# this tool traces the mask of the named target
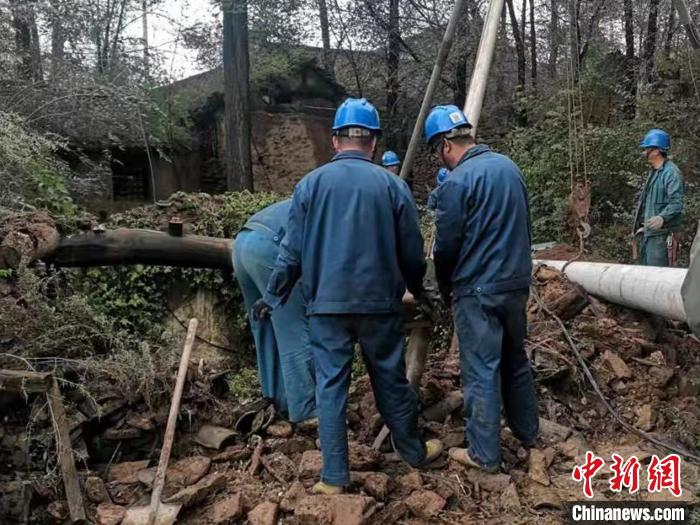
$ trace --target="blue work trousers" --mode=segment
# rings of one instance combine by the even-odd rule
[[[256,346],[257,362],[263,396],[274,400],[277,410],[288,413],[289,421],[299,422],[316,416],[315,377],[313,358],[309,343],[308,324],[303,297],[299,285],[295,287],[286,304],[274,310],[269,321],[259,322],[252,318],[251,309],[253,303],[263,295],[276,260],[279,248],[272,235],[250,230],[242,230],[234,241],[233,262],[235,274],[243,294],[245,306]]]
[[[377,407],[391,433],[397,452],[409,464],[417,466],[424,462],[426,451],[418,429],[418,408],[416,395],[408,383],[405,371],[403,318],[398,314],[374,315],[311,315],[310,320],[311,344],[315,358],[320,425],[319,431],[323,458],[322,481],[337,486],[350,485],[346,412],[355,342],[359,342],[375,396]]]
[[[667,239],[668,239],[666,235],[657,235],[642,238],[640,245],[640,264],[648,266],[665,267],[669,266],[668,250]]]
[[[498,469],[501,461],[500,434],[501,406],[505,409],[506,419],[515,437],[527,445],[535,441],[539,427],[537,399],[530,362],[525,352],[524,345],[527,329],[526,309],[528,290],[519,290],[514,292],[497,294],[468,296],[457,299],[454,308],[454,319],[459,341],[461,368],[461,378],[464,394],[465,433],[471,457],[488,469]]]

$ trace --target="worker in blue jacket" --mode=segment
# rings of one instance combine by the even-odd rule
[[[382,166],[395,175],[399,175],[400,169],[401,161],[398,155],[394,151],[388,150],[382,155]]]
[[[431,211],[435,211],[437,204],[437,190],[447,179],[450,173],[448,169],[444,167],[440,167],[437,173],[436,178],[436,186],[430,193],[428,197],[427,204],[427,208]]]
[[[286,302],[297,281],[301,278],[309,318],[311,342],[316,368],[320,444],[323,456],[322,480],[314,486],[314,493],[339,494],[350,484],[346,427],[346,411],[355,343],[359,342],[373,388],[378,409],[391,432],[396,451],[411,465],[418,466],[435,459],[443,451],[440,441],[423,442],[418,431],[418,403],[405,374],[402,299],[406,288],[419,299],[423,293],[422,281],[426,268],[417,209],[405,182],[372,162],[380,127],[379,116],[374,106],[364,99],[348,99],[336,110],[332,142],[337,153],[330,162],[306,175],[295,187],[286,235],[265,295],[254,307],[257,316],[263,318]]]
[[[667,157],[671,146],[671,136],[661,129],[652,129],[646,135],[640,144],[651,167],[647,180],[640,196],[635,218],[635,230],[638,244],[639,264],[659,267],[676,266],[680,231],[682,227],[684,192],[683,180],[679,168]]]
[[[512,433],[528,447],[535,442],[538,431],[537,400],[530,363],[524,348],[526,333],[526,306],[531,278],[531,233],[527,190],[520,170],[509,158],[475,143],[468,120],[457,106],[436,106],[425,122],[425,138],[440,164],[451,170],[448,178],[437,190],[436,237],[434,251],[436,274],[442,297],[452,305],[460,352],[462,386],[464,390],[465,435],[469,449],[458,448],[450,450],[450,457],[464,464],[491,472],[499,469],[501,460],[500,425],[502,404]]]
[[[270,323],[262,323],[250,316],[249,320],[255,343],[258,369],[263,396],[274,400],[277,410],[288,415],[289,421],[310,424],[316,416],[315,381],[315,371],[308,333],[308,327],[301,287],[296,285],[291,292],[288,301],[273,313]],[[288,199],[269,206],[251,217],[235,238],[233,252],[233,265],[236,278],[243,294],[246,311],[250,311],[255,301],[262,297],[278,255],[280,244],[285,235],[291,203]]]

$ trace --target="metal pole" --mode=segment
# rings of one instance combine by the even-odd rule
[[[504,0],[491,0],[485,21],[474,67],[464,108],[465,113],[473,127],[473,136],[476,136],[476,129],[479,123],[480,115],[487,86],[488,78],[495,50],[502,11],[504,4]]]
[[[458,19],[463,10],[464,4],[464,0],[456,0],[454,7],[441,43],[437,59],[432,71],[431,77],[423,99],[417,120],[415,124],[409,145],[400,174],[400,177],[405,180],[412,169],[415,156],[421,136],[424,123],[428,113],[443,69],[450,51],[456,30]]]

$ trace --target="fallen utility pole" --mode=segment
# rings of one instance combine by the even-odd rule
[[[464,4],[464,0],[456,0],[455,4],[440,46],[438,54],[421,106],[412,134],[400,174],[401,179],[406,180],[412,169],[415,157],[422,134],[423,127],[429,111],[431,107],[434,95],[443,69],[447,60],[453,42],[458,20],[463,10]]]

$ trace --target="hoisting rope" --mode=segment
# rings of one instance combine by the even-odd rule
[[[578,254],[566,263],[563,270],[571,263],[581,258],[585,251],[585,241],[590,236],[591,230],[589,222],[590,198],[590,188],[588,175],[585,130],[584,108],[582,90],[578,76],[580,72],[580,64],[579,57],[580,41],[574,23],[569,23],[569,51],[567,63],[567,99],[568,121],[568,140],[570,183],[570,190],[569,205],[576,221],[576,230],[579,242]],[[569,11],[570,17],[575,17],[575,9],[573,0],[569,0]]]

